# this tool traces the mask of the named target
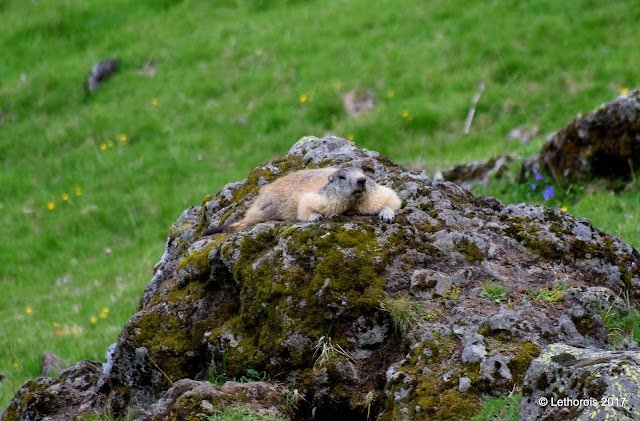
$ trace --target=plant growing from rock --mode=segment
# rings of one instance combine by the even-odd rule
[[[595,312],[603,319],[604,325],[609,335],[611,343],[615,346],[627,340],[633,340],[640,343],[640,312],[632,307],[628,293],[625,293],[625,300],[627,312],[623,314],[611,310],[611,308],[606,309],[601,309]]]
[[[405,296],[401,296],[396,298],[379,301],[380,305],[380,309],[389,313],[393,321],[396,333],[404,334],[416,324],[421,322],[435,319],[436,315],[428,310],[426,302],[415,300]]]
[[[519,407],[522,396],[518,394],[501,397],[488,397],[483,402],[483,408],[478,414],[471,418],[472,421],[487,421],[494,420],[517,421],[519,414]]]
[[[536,301],[543,300],[550,303],[560,302],[564,297],[564,292],[569,286],[563,283],[561,283],[550,287],[548,287],[537,290],[531,289],[533,288],[528,288],[526,296],[529,300]]]
[[[487,283],[482,286],[483,290],[480,294],[480,297],[490,301],[493,301],[499,303],[505,301],[507,297],[507,292],[506,288],[498,284],[491,283]]]
[[[321,336],[314,347],[314,367],[323,367],[337,359],[338,355],[341,355],[346,358],[355,362],[352,356],[338,344],[332,344],[330,336]]]

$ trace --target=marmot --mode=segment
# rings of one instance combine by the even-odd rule
[[[238,222],[208,229],[202,234],[205,236],[222,232],[236,232],[256,223],[272,220],[294,220],[314,222],[326,217],[343,214],[359,214],[370,215],[377,214],[379,218],[390,223],[395,217],[395,211],[401,207],[401,201],[396,193],[390,188],[378,185],[375,181],[365,175],[360,168],[328,168],[296,171],[262,187],[258,196],[249,208],[244,218]]]

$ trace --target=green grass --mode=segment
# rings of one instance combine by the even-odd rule
[[[626,306],[626,313],[621,313],[606,307],[601,308],[597,313],[601,318],[609,336],[609,341],[612,349],[627,341],[633,341],[640,342],[640,312],[631,305],[629,293],[625,293],[624,299]]]
[[[256,165],[285,153],[300,136],[330,133],[353,137],[359,146],[378,151],[407,166],[434,170],[508,151],[525,155],[537,150],[547,135],[571,120],[578,112],[591,110],[616,96],[621,88],[633,88],[638,83],[635,65],[640,58],[636,43],[640,7],[632,0],[600,4],[588,0],[521,2],[412,1],[380,0],[373,9],[367,0],[324,2],[317,0],[231,0],[212,2],[189,0],[115,0],[107,6],[96,0],[41,2],[0,1],[0,187],[0,223],[4,229],[0,250],[0,369],[7,377],[0,383],[0,408],[4,407],[23,381],[38,375],[40,354],[47,349],[72,362],[86,358],[100,360],[134,310],[162,250],[170,225],[182,211],[229,182],[244,178]],[[573,215],[592,218],[597,226],[637,245],[639,195],[635,191],[616,196],[598,189],[586,191],[567,205]],[[122,64],[119,72],[91,96],[82,88],[93,62],[116,55]],[[376,94],[377,107],[356,119],[344,113],[341,97],[349,91],[369,88]],[[505,137],[514,126],[539,126],[542,134],[526,147]],[[461,134],[467,112],[480,81],[486,84],[468,137]],[[528,199],[522,191],[503,189],[498,183],[487,188],[508,202]]]
[[[514,396],[496,397],[489,397],[483,400],[483,407],[478,414],[471,418],[472,421],[517,421],[519,414],[519,407],[522,396],[520,395],[512,395]]]
[[[239,406],[230,406],[226,407],[222,410],[215,410],[214,413],[206,418],[207,421],[286,421],[290,419],[282,415],[277,415],[259,414],[247,407],[238,405]]]
[[[380,302],[380,309],[387,312],[391,317],[395,328],[396,334],[403,335],[410,329],[418,323],[437,318],[437,315],[428,310],[426,302],[417,300],[404,296],[400,296],[392,299],[386,299]]]

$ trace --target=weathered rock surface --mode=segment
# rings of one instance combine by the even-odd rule
[[[286,156],[257,167],[244,181],[230,184],[183,214],[171,228],[165,251],[139,304],[138,311],[124,327],[103,368],[66,407],[67,414],[106,412],[118,417],[136,413],[153,420],[189,412],[189,408],[227,405],[235,400],[229,391],[209,388],[201,382],[212,375],[239,379],[250,369],[265,373],[298,397],[289,410],[295,420],[341,418],[395,420],[467,419],[479,409],[482,395],[507,393],[522,383],[529,365],[546,345],[566,340],[595,348],[604,347],[608,339],[595,310],[601,306],[618,312],[616,297],[626,290],[633,301],[640,298],[639,254],[626,243],[558,210],[522,204],[505,206],[493,198],[476,197],[453,183],[434,183],[423,173],[408,172],[373,151],[361,150],[343,138],[304,138]],[[200,238],[205,228],[239,219],[262,185],[292,171],[330,165],[362,166],[378,183],[395,188],[404,204],[391,225],[370,216],[341,216],[314,223],[269,221],[236,233]],[[47,397],[54,408],[63,397],[52,390],[65,384],[62,377],[27,383],[1,417],[2,421],[25,419],[24,411]],[[388,308],[400,298],[420,304],[401,330]],[[562,283],[570,288],[551,302],[536,298],[534,292]],[[486,283],[503,285],[506,300],[486,300],[480,296]],[[255,407],[283,409],[272,395],[277,388],[256,399]],[[228,396],[213,403],[220,392]]]
[[[553,344],[546,347],[538,358],[533,361],[525,377],[519,419],[523,421],[567,419],[588,420],[640,420],[640,353],[636,351],[597,351],[572,347],[564,344]]]
[[[25,383],[18,391],[15,398],[11,401],[9,405],[0,415],[0,419],[4,421],[23,420],[27,421],[34,420],[72,420],[74,415],[79,414],[82,403],[94,394],[94,388],[102,372],[102,364],[91,361],[82,361],[62,371],[57,378],[45,377]]]
[[[59,374],[62,370],[68,367],[69,365],[65,360],[50,352],[44,352],[41,358],[41,365],[40,376],[47,377],[55,374]]]
[[[522,178],[527,179],[543,168],[558,177],[570,179],[590,179],[595,177],[631,179],[632,173],[640,169],[640,88],[620,96],[592,112],[579,116],[555,134],[542,148],[541,152],[525,161],[522,170]]]
[[[285,394],[282,387],[262,382],[240,383],[230,381],[221,386],[217,387],[206,381],[198,381],[187,379],[183,379],[176,382],[164,395],[159,401],[152,405],[148,411],[140,416],[140,420],[149,421],[178,420],[202,420],[204,416],[211,414],[214,409],[232,405],[241,405],[248,408],[258,415],[286,415],[290,412],[285,401]]]
[[[515,156],[511,155],[500,155],[502,156],[493,157],[485,161],[467,163],[463,164],[437,172],[434,176],[434,181],[449,181],[458,184],[464,188],[469,189],[478,184],[485,184],[489,182],[490,177],[501,178],[507,174],[509,170],[509,166],[515,161]]]

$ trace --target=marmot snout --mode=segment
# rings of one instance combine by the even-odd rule
[[[390,222],[395,218],[395,210],[400,208],[401,202],[396,193],[390,188],[378,185],[374,180],[366,176],[361,169],[351,167],[342,169],[330,168],[297,171],[289,174],[261,188],[259,195],[249,208],[245,216],[241,221],[206,230],[202,235],[209,235],[221,232],[236,232],[250,225],[270,220],[294,220],[314,222],[326,217],[343,214],[360,214],[369,215],[376,214],[380,219]]]

